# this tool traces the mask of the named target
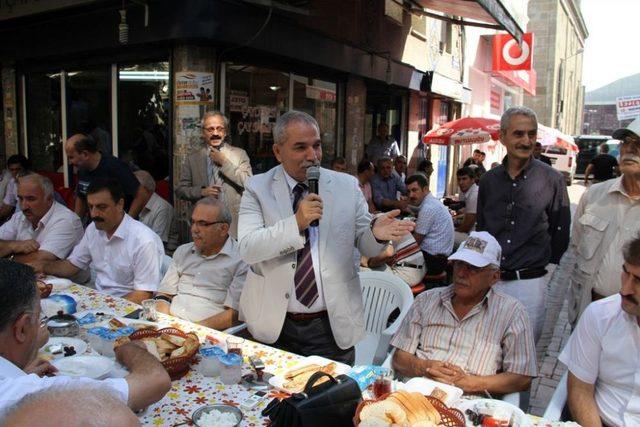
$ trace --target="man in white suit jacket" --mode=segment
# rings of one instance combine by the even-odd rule
[[[245,150],[233,146],[226,142],[228,130],[228,119],[220,112],[215,111],[205,113],[202,122],[202,133],[205,146],[190,154],[185,161],[181,172],[180,179],[175,191],[178,198],[189,201],[193,204],[202,198],[208,196],[213,196],[224,202],[231,213],[233,220],[229,232],[233,238],[237,238],[238,211],[245,181],[252,175],[252,171],[249,158]]]
[[[379,218],[372,224],[367,205],[355,177],[321,168],[319,183],[319,195],[311,193],[304,186],[308,167],[319,161],[322,155],[318,124],[313,117],[301,112],[290,111],[279,118],[274,129],[274,152],[281,165],[248,180],[241,202],[239,218],[239,243],[241,256],[250,266],[240,301],[240,316],[247,324],[249,331],[255,339],[301,355],[317,355],[352,364],[355,357],[354,345],[365,336],[362,295],[359,279],[353,260],[354,244],[364,256],[377,256],[389,240],[401,238],[413,229],[413,222],[394,220],[399,211],[391,212]],[[315,220],[319,220],[319,226],[309,226]]]

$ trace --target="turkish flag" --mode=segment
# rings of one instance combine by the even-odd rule
[[[516,41],[510,34],[498,34],[493,37],[493,55],[492,71],[505,71],[528,70],[532,70],[533,44],[534,38],[532,33],[524,33],[522,39],[522,44],[520,47]]]

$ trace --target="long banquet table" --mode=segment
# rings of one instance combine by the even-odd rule
[[[202,406],[212,404],[223,404],[239,406],[243,413],[243,420],[240,426],[268,426],[268,419],[259,414],[270,400],[277,396],[287,395],[272,388],[259,404],[251,409],[240,407],[241,403],[256,392],[241,385],[223,385],[219,377],[213,378],[205,377],[198,372],[194,362],[190,371],[182,378],[173,382],[170,390],[163,399],[146,409],[140,416],[141,424],[151,426],[172,426],[176,424],[189,422],[194,410]],[[77,311],[94,309],[113,310],[119,315],[125,315],[141,307],[122,298],[110,296],[81,285],[74,285],[57,293],[73,295],[77,301]],[[244,341],[242,353],[246,356],[254,355],[261,358],[265,365],[265,372],[276,374],[289,369],[304,357],[300,356],[247,340]],[[222,332],[171,316],[159,314],[158,327],[172,326],[187,332],[193,331],[200,337],[201,345],[214,344],[218,341],[224,344],[228,335]],[[245,363],[243,369],[243,375],[250,372],[249,366]]]

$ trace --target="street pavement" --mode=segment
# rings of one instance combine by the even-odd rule
[[[566,367],[558,361],[558,357],[570,335],[570,326],[568,320],[568,311],[566,297],[571,267],[574,263],[575,256],[569,249],[563,257],[547,288],[546,302],[547,308],[543,332],[537,346],[538,368],[538,377],[533,381],[532,385],[529,412],[534,415],[542,416],[562,376],[566,372]],[[571,206],[572,218],[580,198],[586,189],[583,184],[574,181],[573,185],[569,186],[568,190]]]

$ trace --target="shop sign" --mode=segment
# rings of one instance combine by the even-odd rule
[[[498,34],[493,37],[493,52],[492,71],[505,71],[528,70],[532,70],[533,44],[533,33],[525,33],[522,38],[522,42],[519,46],[517,42],[510,34]]]
[[[335,91],[333,91],[326,89],[314,86],[306,85],[306,97],[312,99],[334,103],[336,102],[336,95]]]
[[[434,72],[431,83],[431,92],[445,96],[453,99],[459,101],[462,99],[463,86],[461,82],[452,79],[442,75],[438,72]]]
[[[502,113],[501,109],[502,105],[502,89],[497,87],[492,87],[490,94],[490,113],[498,115]]]
[[[493,75],[509,85],[520,87],[530,94],[534,96],[536,95],[537,74],[534,68],[531,70],[505,71],[496,71]]]
[[[214,77],[213,73],[185,71],[187,72],[179,72],[175,73],[175,104],[180,105],[207,105],[213,103],[214,85]]]
[[[229,112],[239,112],[246,111],[249,103],[249,99],[246,93],[247,92],[231,91],[229,98]]]
[[[640,116],[640,95],[636,95],[632,96],[624,96],[616,98],[616,103],[617,117],[619,121],[621,120],[632,119]]]

